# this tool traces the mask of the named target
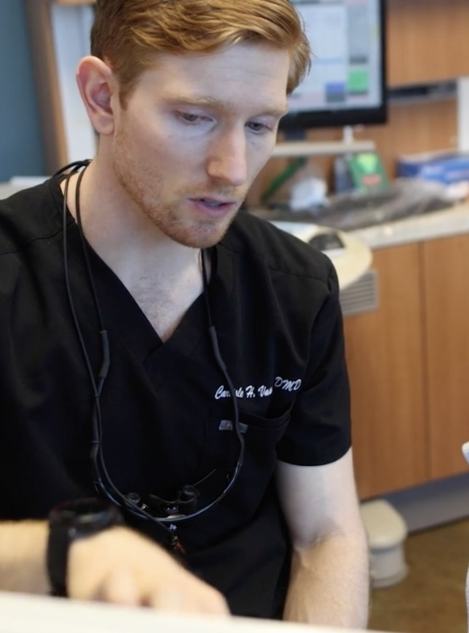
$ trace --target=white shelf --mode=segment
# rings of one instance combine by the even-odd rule
[[[341,141],[319,142],[312,142],[294,141],[292,142],[286,142],[278,143],[275,148],[273,154],[274,157],[323,156],[332,156],[344,154],[364,152],[376,150],[374,141],[357,141],[347,142]]]

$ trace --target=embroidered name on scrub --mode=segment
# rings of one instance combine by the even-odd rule
[[[250,399],[270,397],[275,389],[291,392],[297,392],[301,387],[302,383],[302,379],[285,379],[280,376],[276,377],[272,386],[268,387],[264,385],[259,386],[249,385],[245,387],[240,387],[235,390],[236,398],[243,399]],[[217,389],[214,396],[215,400],[225,399],[231,397],[230,391],[225,388],[225,385],[220,385]]]

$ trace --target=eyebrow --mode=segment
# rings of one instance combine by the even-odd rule
[[[167,103],[174,105],[202,106],[215,108],[221,110],[228,111],[231,109],[227,103],[211,97],[195,96],[191,97],[171,97],[167,99]],[[280,118],[288,113],[288,106],[277,108],[267,108],[255,116],[264,116],[266,115]]]

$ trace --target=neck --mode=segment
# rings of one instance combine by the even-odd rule
[[[80,190],[80,214],[85,236],[91,246],[106,263],[120,278],[127,287],[132,286],[135,280],[141,278],[142,270],[154,270],[160,279],[173,283],[174,278],[199,264],[200,251],[180,244],[163,234],[153,222],[140,209],[135,206],[120,188],[113,186],[113,175],[99,165],[99,161],[93,161],[87,168],[82,180]],[[77,218],[75,203],[77,176],[73,176],[70,181],[67,204],[73,217]]]

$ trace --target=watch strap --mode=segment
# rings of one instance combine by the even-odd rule
[[[64,597],[68,596],[67,587],[68,554],[71,544],[75,541],[95,534],[114,526],[123,524],[123,518],[119,508],[99,498],[85,498],[64,503],[53,508],[49,515],[49,533],[48,537],[46,561],[51,590],[51,595]]]

